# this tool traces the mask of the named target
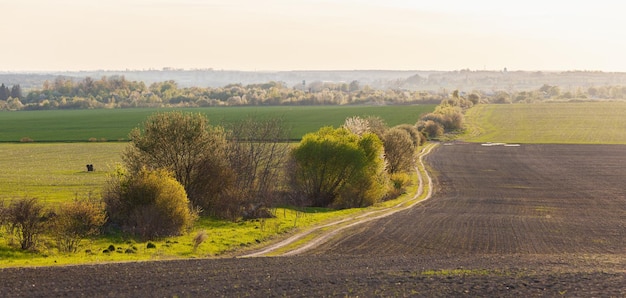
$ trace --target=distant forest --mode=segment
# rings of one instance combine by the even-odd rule
[[[320,72],[286,72],[274,77],[288,79],[291,83],[280,81],[268,81],[256,83],[231,83],[215,87],[189,86],[189,75],[201,81],[210,78],[220,71],[178,71],[168,70],[158,76],[162,78],[169,76],[176,79],[151,82],[155,77],[155,71],[145,72],[126,72],[131,76],[140,80],[130,80],[124,75],[110,73],[95,80],[91,76],[79,77],[66,74],[100,74],[96,73],[34,74],[0,74],[0,110],[77,109],[149,107],[197,107],[220,106],[291,105],[402,104],[437,103],[448,98],[456,90],[458,95],[492,103],[533,102],[551,100],[601,100],[626,98],[626,73],[576,72],[545,73],[539,72],[491,72],[466,70],[451,72],[423,72],[419,73],[386,71]],[[272,77],[267,73],[223,72],[232,81],[250,81],[253,74],[256,80]],[[330,78],[334,80],[301,80],[294,84],[294,78],[302,79],[308,74],[315,78]],[[343,81],[350,78],[359,79]]]

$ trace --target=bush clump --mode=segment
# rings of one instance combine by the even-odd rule
[[[104,208],[104,204],[100,201],[90,199],[78,200],[60,206],[52,222],[52,233],[57,242],[60,251],[69,252],[76,252],[82,239],[97,235],[101,232],[101,227],[106,223],[106,214]]]
[[[0,223],[6,230],[9,237],[9,243],[11,243],[16,239],[19,245],[22,250],[35,250],[40,235],[44,233],[48,230],[48,219],[53,215],[45,212],[43,204],[36,198],[24,198],[14,200],[6,206],[3,201],[0,207]]]
[[[110,223],[120,227],[125,232],[130,233],[143,239],[153,239],[178,235],[189,229],[198,215],[192,210],[184,188],[173,176],[171,172],[162,169],[154,170],[141,170],[132,176],[127,174],[119,168],[117,172],[111,179],[104,190],[103,196]]]

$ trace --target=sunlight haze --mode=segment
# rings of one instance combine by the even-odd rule
[[[626,26],[622,3],[618,1],[470,1],[452,0],[436,1],[276,0],[263,1],[253,0],[214,1],[208,0],[113,0],[105,1],[83,0],[0,0],[2,37],[0,71],[12,71],[160,69],[164,67],[191,69],[266,70],[342,70],[365,69],[422,70],[498,70],[506,67],[510,70],[579,70],[626,71],[626,37],[623,30]]]

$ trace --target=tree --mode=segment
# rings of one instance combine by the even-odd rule
[[[9,88],[4,85],[4,83],[3,82],[0,86],[0,100],[4,100],[5,102],[10,96],[11,98],[11,93]]]
[[[341,208],[363,207],[375,204],[384,198],[388,194],[390,180],[386,170],[387,165],[385,160],[383,144],[376,134],[369,133],[361,136],[358,142],[358,146],[362,149],[365,154],[366,160],[366,165],[362,172],[357,172],[353,180],[339,191],[339,195],[334,205]]]
[[[405,130],[410,136],[412,141],[415,148],[416,149],[426,141],[423,138],[423,136],[415,126],[408,124],[403,124],[393,127],[395,128]]]
[[[143,123],[143,127],[133,129],[130,134],[130,143],[123,154],[123,160],[131,173],[135,174],[145,168],[150,169],[166,169],[172,172],[174,176],[183,186],[193,204],[204,209],[204,211],[210,211],[216,201],[228,186],[227,182],[232,181],[226,153],[227,142],[224,130],[220,127],[209,126],[207,117],[200,114],[177,112],[168,112],[152,115]]]
[[[411,136],[407,130],[395,127],[388,130],[383,137],[385,156],[388,163],[388,169],[389,173],[407,172],[412,169],[414,162],[414,157],[416,149],[417,148]]]
[[[416,125],[419,131],[428,139],[436,139],[441,136],[442,136],[444,132],[444,128],[443,127],[440,123],[430,120],[425,120],[427,121],[420,120]]]
[[[370,132],[370,124],[367,120],[357,116],[353,116],[346,119],[342,127],[343,127],[347,129],[351,132],[360,136],[367,132]]]
[[[15,98],[22,99],[23,97],[21,88],[19,84],[16,84],[12,86],[10,93],[12,98]]]
[[[197,215],[191,210],[188,198],[182,185],[175,179],[171,173],[164,169],[148,170],[144,169],[134,174],[126,173],[120,169],[111,177],[103,192],[103,198],[111,223],[118,225],[124,231],[148,240],[163,237],[179,235],[192,226]]]
[[[355,81],[350,82],[349,87],[349,92],[354,92],[359,90],[360,88],[359,82],[357,80],[353,80]]]
[[[372,180],[378,174],[383,174],[384,170],[382,143],[377,136],[371,133],[367,133],[360,137],[344,128],[333,129],[332,127],[325,127],[316,132],[305,135],[300,143],[292,152],[294,164],[292,176],[294,186],[297,192],[302,194],[313,206],[328,206],[341,202],[342,207],[352,207],[358,205],[370,204],[379,199],[379,184]],[[339,197],[343,194],[346,200],[342,203]],[[357,197],[351,198],[345,196],[349,194]]]
[[[383,119],[377,116],[367,116],[369,117],[365,117],[365,119],[368,123],[369,131],[375,134],[381,139],[385,132],[388,128],[387,125]]]
[[[246,204],[243,217],[257,217],[269,214],[262,209],[270,204],[273,196],[280,186],[281,175],[289,147],[283,142],[289,137],[281,119],[272,119],[264,120],[249,118],[232,125],[231,140],[228,151],[229,164],[235,175],[234,189],[238,189],[240,194],[244,196],[240,201]]]
[[[32,250],[36,248],[37,242],[39,235],[46,231],[48,227],[47,223],[50,216],[44,212],[44,205],[36,198],[24,198],[13,201],[7,206],[2,205],[0,214],[1,218],[0,222],[4,225],[9,235],[16,237],[22,250]]]

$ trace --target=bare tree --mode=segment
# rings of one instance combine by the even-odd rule
[[[8,206],[2,206],[2,222],[7,230],[8,234],[16,237],[22,250],[31,250],[36,248],[38,236],[48,229],[47,222],[48,216],[44,212],[44,205],[35,198],[24,198],[12,201]]]
[[[248,198],[241,201],[246,204],[244,213],[244,217],[256,217],[263,216],[261,209],[271,204],[277,190],[281,183],[277,183],[282,179],[281,171],[284,169],[284,165],[288,151],[288,144],[284,143],[288,136],[288,132],[284,125],[282,119],[256,119],[251,117],[232,125],[231,140],[228,152],[229,163],[236,176],[234,188],[238,190],[238,194]]]

